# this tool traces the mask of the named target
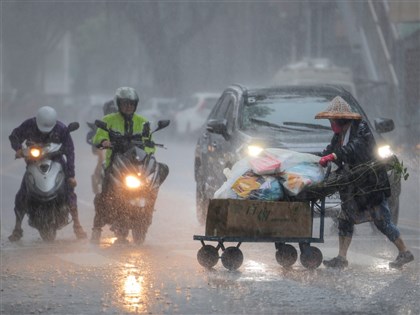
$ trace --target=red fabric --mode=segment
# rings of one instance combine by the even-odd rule
[[[328,162],[336,160],[335,159],[335,158],[334,154],[330,154],[328,155],[327,155],[323,157],[319,160],[319,164],[323,167],[326,167],[328,163]]]
[[[334,133],[340,133],[342,130],[342,126],[339,125],[336,121],[332,120],[330,121],[331,129],[332,129]]]

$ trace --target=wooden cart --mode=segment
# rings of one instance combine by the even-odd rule
[[[209,203],[205,235],[194,235],[192,239],[200,241],[202,245],[197,254],[198,263],[207,268],[214,267],[220,259],[224,267],[230,270],[237,270],[243,263],[243,254],[239,247],[244,242],[273,242],[276,250],[275,256],[278,263],[284,267],[290,267],[297,261],[298,253],[294,246],[287,243],[298,243],[300,251],[300,261],[305,268],[314,269],[321,264],[323,257],[321,252],[318,248],[311,245],[311,243],[324,243],[324,237],[325,197],[318,199],[300,199],[292,201],[271,201],[224,199],[212,199]],[[319,220],[319,231],[314,234],[314,220]],[[226,246],[225,243],[238,243],[233,246]],[[206,242],[214,242],[218,245],[205,244]],[[221,255],[218,254],[221,249]]]

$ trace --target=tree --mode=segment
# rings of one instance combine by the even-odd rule
[[[188,42],[209,24],[214,17],[219,7],[217,3],[190,2],[173,2],[148,1],[144,2],[128,2],[124,4],[118,3],[108,3],[109,10],[117,9],[122,14],[119,18],[123,19],[127,17],[132,24],[140,41],[142,42],[149,58],[151,62],[150,65],[153,75],[153,81],[155,86],[159,86],[159,90],[166,96],[176,96],[182,88],[180,78],[182,69],[180,69],[180,58],[183,49]]]
[[[94,6],[90,4],[75,6],[73,2],[61,1],[48,2],[34,1],[8,1],[2,3],[2,10],[1,14],[2,26],[3,76],[4,84],[12,90],[16,91],[18,103],[25,102],[29,99],[43,94],[43,85],[48,53],[53,50],[65,34],[87,17],[95,13]]]

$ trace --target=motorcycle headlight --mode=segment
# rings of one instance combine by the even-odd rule
[[[31,157],[36,158],[38,158],[41,154],[41,150],[38,148],[34,147],[32,148],[31,148],[29,152]]]
[[[263,150],[263,148],[259,146],[255,145],[249,145],[247,148],[247,154],[250,156],[255,157],[259,155]]]
[[[385,145],[378,147],[378,148],[377,152],[379,157],[383,159],[386,159],[394,155],[394,153],[389,145]]]
[[[139,178],[137,176],[131,175],[127,175],[125,178],[125,183],[126,187],[127,187],[131,189],[135,189],[140,187],[141,186],[141,182]]]

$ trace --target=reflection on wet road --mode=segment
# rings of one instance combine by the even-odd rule
[[[133,314],[137,313],[156,314],[238,314],[327,314],[350,313],[385,314],[419,314],[420,274],[420,235],[413,218],[403,230],[405,240],[416,256],[416,261],[401,270],[390,270],[387,263],[396,257],[395,247],[380,234],[373,234],[369,225],[358,226],[348,257],[349,268],[342,270],[331,270],[321,266],[314,270],[305,269],[299,260],[289,269],[282,268],[276,261],[274,245],[269,243],[242,243],[241,248],[244,255],[244,262],[238,270],[233,272],[225,269],[219,261],[213,269],[207,271],[197,263],[197,252],[200,248],[201,243],[193,240],[193,235],[202,234],[204,229],[195,220],[193,175],[189,166],[192,162],[191,147],[184,146],[183,153],[175,153],[175,160],[184,162],[184,166],[170,165],[172,172],[159,197],[152,224],[144,245],[114,245],[114,235],[105,228],[100,246],[93,245],[86,241],[76,241],[70,225],[57,233],[57,241],[49,245],[40,241],[38,232],[25,225],[23,239],[14,245],[6,240],[13,218],[9,209],[11,190],[3,193],[9,200],[3,201],[2,217],[1,278],[1,314]],[[80,181],[79,194],[82,220],[84,226],[89,232],[93,217],[92,198],[88,182]],[[338,241],[327,225],[325,243],[317,244],[325,258],[334,257],[337,253]],[[80,164],[80,172],[89,175],[92,165]],[[173,152],[169,150],[161,160],[168,161]],[[409,200],[404,200],[404,207],[410,206]],[[20,178],[15,180],[14,187],[18,187]],[[416,194],[411,191],[412,201]]]

